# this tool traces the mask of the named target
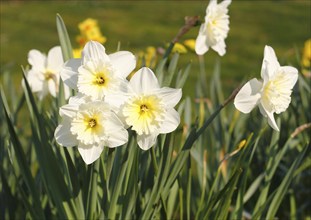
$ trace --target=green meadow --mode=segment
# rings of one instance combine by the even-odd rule
[[[165,47],[174,37],[184,22],[184,17],[198,15],[204,20],[207,1],[125,1],[119,2],[109,1],[105,2],[91,1],[64,2],[60,1],[10,1],[1,3],[1,52],[0,56],[1,72],[8,70],[13,74],[17,82],[15,86],[18,88],[21,77],[20,65],[27,66],[27,54],[30,49],[37,49],[45,53],[52,47],[59,44],[55,21],[56,12],[62,16],[66,25],[73,47],[78,47],[75,37],[79,34],[78,23],[87,18],[97,19],[103,35],[108,39],[105,45],[108,53],[116,51],[119,43],[122,50],[128,50],[134,53],[144,49],[148,46]],[[221,64],[221,78],[228,93],[243,81],[259,75],[260,71],[264,45],[270,45],[275,49],[281,63],[290,63],[297,64],[296,54],[301,52],[304,43],[310,36],[310,22],[311,18],[310,1],[305,0],[275,1],[248,1],[236,0],[230,7],[230,32],[226,40],[227,48],[227,54],[221,58],[214,51],[210,51],[204,58],[207,69],[206,73],[208,78],[212,75],[212,71],[215,60],[219,60]],[[198,59],[194,52],[190,51],[186,54],[181,55],[179,68],[184,68],[189,62],[193,63],[186,89],[187,93],[194,97],[193,85],[198,75],[199,70]],[[199,27],[189,31],[181,40],[196,38]]]

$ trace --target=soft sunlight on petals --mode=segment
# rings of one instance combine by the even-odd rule
[[[298,79],[298,71],[295,67],[285,66],[281,67],[274,52],[273,48],[269,46],[265,46],[261,74],[263,82],[259,82],[257,79],[253,79],[246,83],[239,92],[236,96],[234,102],[236,108],[240,111],[244,113],[248,113],[258,104],[260,111],[263,116],[268,118],[268,122],[271,127],[279,132],[279,129],[275,121],[273,113],[279,114],[283,112],[288,108],[291,101],[291,96],[292,90]]]
[[[222,57],[226,52],[226,46],[224,41],[228,35],[229,29],[229,20],[228,11],[227,7],[231,4],[231,0],[225,0],[218,4],[216,0],[211,0],[206,10],[205,22],[201,25],[198,36],[196,40],[195,50],[198,55],[202,55],[206,53],[210,46],[214,50]]]
[[[79,151],[85,163],[90,164],[99,158],[104,146],[113,147],[121,146],[128,141],[128,134],[123,125],[123,124],[110,109],[109,105],[102,101],[88,102],[89,98],[80,95],[70,99],[70,103],[62,107],[59,114],[64,118],[60,125],[56,128],[55,135],[56,141],[63,146],[72,146],[73,143],[78,146]]]
[[[60,80],[60,71],[64,63],[62,53],[60,46],[57,46],[50,49],[47,56],[39,51],[37,50],[33,50],[29,51],[28,56],[28,61],[31,65],[31,69],[27,72],[26,76],[30,86],[33,92],[37,93],[40,100],[42,99],[49,93],[54,97],[56,97],[58,93]],[[70,94],[69,89],[65,84],[64,88],[65,94],[65,98],[68,99]]]
[[[147,150],[155,144],[157,135],[161,133],[167,133],[171,132],[177,128],[180,122],[180,117],[177,111],[173,108],[179,101],[181,97],[181,89],[165,88],[160,88],[157,79],[152,71],[148,67],[143,67],[134,74],[129,83],[129,91],[127,100],[123,97],[124,103],[120,105],[120,110],[119,114],[128,126],[137,133],[137,139],[139,147],[144,150]]]

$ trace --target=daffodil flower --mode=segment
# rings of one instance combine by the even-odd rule
[[[86,164],[90,164],[99,158],[105,146],[111,148],[117,147],[122,145],[128,141],[128,133],[123,124],[114,112],[112,112],[109,105],[102,101],[91,101],[89,97],[80,94],[77,96],[69,98],[69,104],[65,105],[60,108],[60,114],[62,117],[62,121],[55,131],[55,136],[56,140],[60,145],[68,147],[77,146],[80,154]]]
[[[81,59],[71,59],[66,62],[60,74],[65,84],[83,94],[89,96],[94,100],[102,100],[106,94],[117,92],[126,87],[123,85],[127,83],[126,78],[136,66],[136,61],[135,57],[132,53],[125,51],[121,51],[108,55],[106,54],[104,46],[99,43],[94,41],[90,41],[85,46],[83,50]]]
[[[40,100],[42,99],[49,93],[54,97],[56,97],[59,88],[60,78],[60,71],[64,63],[62,53],[60,46],[57,46],[50,49],[47,56],[39,51],[34,49],[29,51],[28,56],[28,61],[32,68],[27,72],[27,79],[31,88],[34,93],[37,93]],[[70,92],[69,88],[65,85],[64,90],[66,99],[70,97]]]
[[[279,129],[275,121],[274,117],[274,113],[279,114],[287,109],[291,101],[291,96],[292,90],[297,81],[298,77],[298,71],[296,68],[289,66],[280,66],[274,51],[272,47],[268,46],[265,46],[264,53],[264,57],[262,65],[261,73],[261,77],[264,81],[259,81],[255,78],[251,80],[244,85],[236,96],[234,102],[235,107],[240,111],[244,113],[249,113],[254,107],[258,105],[261,113],[263,116],[268,118],[268,122],[271,127],[279,132]]]
[[[226,52],[226,46],[224,41],[227,36],[229,29],[229,20],[228,11],[227,7],[231,4],[231,0],[225,0],[218,4],[217,5],[217,0],[211,0],[206,10],[205,22],[201,25],[197,39],[196,38],[195,50],[198,55],[203,55],[208,51],[210,47],[217,52],[222,57]]]
[[[181,89],[175,89],[166,87],[160,88],[158,81],[153,72],[148,67],[143,67],[135,73],[129,81],[128,92],[123,94],[111,94],[106,97],[107,102],[116,109],[119,109],[118,115],[132,130],[136,131],[138,144],[141,149],[147,150],[155,144],[157,135],[173,132],[177,128],[180,122],[180,117],[178,112],[174,108],[181,98],[182,94]]]

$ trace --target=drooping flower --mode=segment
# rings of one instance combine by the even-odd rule
[[[264,81],[259,81],[255,78],[251,80],[244,85],[236,96],[234,102],[235,107],[240,111],[244,113],[249,113],[254,107],[258,105],[261,113],[263,116],[268,118],[268,122],[271,127],[279,132],[279,129],[275,121],[274,117],[274,113],[279,114],[287,109],[291,101],[291,96],[292,90],[297,81],[298,77],[298,71],[296,68],[289,66],[280,66],[274,51],[272,47],[268,46],[265,46],[264,53],[264,57],[262,65],[261,73],[261,77]]]
[[[155,144],[157,135],[173,132],[177,128],[180,122],[180,117],[178,112],[174,108],[181,98],[182,94],[181,89],[175,89],[166,87],[160,88],[158,81],[153,72],[148,67],[143,67],[133,75],[129,82],[129,88],[127,93],[122,95],[121,93],[107,96],[107,102],[119,110],[118,114],[123,121],[137,133],[137,139],[139,147],[144,150],[147,150]]]
[[[210,46],[214,50],[221,56],[222,56],[226,53],[226,49],[225,40],[228,34],[229,28],[229,17],[227,8],[230,4],[232,0],[225,0],[218,4],[217,5],[217,0],[211,0],[206,10],[205,22],[201,25],[198,36],[196,40],[195,50],[198,55],[203,55],[208,51]]]
[[[39,51],[34,49],[29,51],[28,56],[28,61],[32,68],[27,72],[27,79],[31,88],[34,93],[37,93],[40,100],[43,99],[49,92],[54,98],[58,94],[60,79],[60,71],[64,63],[61,48],[59,45],[50,49],[47,56]],[[66,100],[70,95],[70,91],[68,87],[64,85],[64,89]]]
[[[82,53],[82,59],[71,59],[65,63],[64,67],[60,73],[63,80],[68,86],[87,96],[90,96],[94,100],[102,100],[106,94],[117,92],[123,89],[125,84],[127,83],[126,78],[136,66],[136,61],[135,57],[132,53],[125,51],[121,51],[108,55],[106,54],[104,46],[99,43],[94,41],[90,41],[85,46]]]
[[[102,101],[92,101],[86,96],[80,94],[77,96],[69,98],[69,104],[65,105],[60,108],[60,114],[62,117],[62,121],[55,131],[55,139],[61,146],[70,147],[77,146],[78,150],[86,164],[92,163],[99,158],[105,146],[112,148],[120,146],[128,141],[128,133],[120,120],[115,113],[111,111],[110,106],[106,103]]]

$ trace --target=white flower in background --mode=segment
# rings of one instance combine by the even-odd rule
[[[85,46],[82,53],[82,59],[72,59],[65,63],[64,67],[61,72],[61,76],[65,83],[70,87],[85,95],[90,96],[94,100],[102,100],[106,94],[117,92],[125,88],[124,84],[127,84],[126,78],[136,66],[136,61],[135,57],[132,53],[125,51],[121,51],[108,55],[106,54],[104,46],[99,43],[94,41],[90,41]]]
[[[180,122],[180,117],[178,112],[174,108],[181,98],[182,94],[181,89],[175,89],[166,87],[160,88],[158,81],[153,72],[148,67],[143,67],[133,75],[129,82],[129,89],[128,93],[122,95],[121,93],[117,94],[109,95],[106,97],[106,101],[117,109],[119,109],[118,114],[123,121],[137,133],[137,139],[139,147],[144,150],[147,150],[155,144],[156,138],[159,134],[169,133],[175,130],[178,126]]]
[[[55,136],[56,140],[60,145],[68,147],[77,146],[79,152],[86,164],[90,164],[99,158],[105,146],[112,148],[122,145],[128,141],[128,133],[119,119],[114,112],[111,111],[109,105],[102,101],[92,101],[87,97],[80,94],[77,96],[69,98],[69,104],[65,105],[60,108],[60,114],[62,117],[62,123],[55,129]]]
[[[203,55],[208,51],[210,47],[217,52],[222,57],[226,52],[225,37],[226,39],[229,29],[229,20],[228,11],[227,7],[231,4],[231,0],[225,0],[218,4],[217,5],[217,0],[211,0],[206,10],[205,22],[201,25],[197,39],[196,38],[195,50],[198,55]]]
[[[261,77],[263,82],[259,81],[255,78],[251,80],[244,85],[236,96],[234,102],[235,107],[240,111],[244,113],[248,113],[258,104],[260,111],[262,115],[268,118],[268,122],[271,127],[279,132],[279,129],[275,121],[274,117],[274,113],[278,114],[285,111],[288,107],[291,101],[291,97],[292,90],[297,81],[298,77],[298,71],[296,68],[289,66],[280,66],[274,51],[272,47],[268,46],[265,46],[263,64],[262,62]]]
[[[40,100],[42,99],[49,93],[54,97],[56,97],[59,88],[60,78],[59,74],[63,64],[64,64],[61,48],[59,45],[50,49],[47,56],[39,51],[34,49],[28,52],[28,61],[31,67],[27,74],[27,80],[33,92],[37,93]],[[66,86],[64,86],[64,90],[66,99],[70,97],[70,89]]]

